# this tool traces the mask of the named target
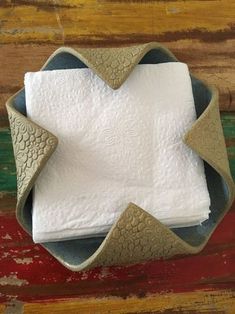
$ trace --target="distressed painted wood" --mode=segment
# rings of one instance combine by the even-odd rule
[[[26,43],[31,42],[56,43],[71,43],[79,41],[85,43],[91,43],[103,41],[112,42],[116,42],[118,38],[121,42],[132,41],[144,41],[148,40],[173,41],[187,38],[218,42],[228,39],[233,39],[234,23],[234,13],[235,3],[230,0],[206,0],[184,1],[180,0],[166,1],[131,1],[105,0],[101,1],[91,0],[58,0],[50,1],[40,0],[34,1],[26,0],[22,1],[8,0],[2,0],[1,18],[3,19],[0,36],[0,43],[7,43],[17,42]],[[13,15],[15,18],[8,18]]]
[[[134,295],[138,304],[139,297],[144,297],[150,294],[162,294],[171,300],[169,293],[181,294],[182,298],[186,297],[192,292],[209,290],[208,295],[212,294],[208,300],[214,300],[213,291],[226,289],[227,293],[235,287],[234,275],[235,271],[235,235],[234,231],[235,219],[235,204],[226,216],[212,237],[205,249],[199,255],[165,261],[158,261],[125,267],[118,267],[100,268],[86,272],[74,273],[66,269],[57,262],[39,245],[34,245],[31,239],[20,227],[17,223],[14,214],[15,190],[15,170],[11,145],[10,133],[8,128],[2,128],[0,135],[0,151],[4,151],[4,157],[1,161],[5,174],[6,181],[1,183],[1,187],[5,186],[6,190],[2,192],[2,197],[0,221],[0,299],[3,303],[13,296],[24,302],[40,301],[82,297],[97,298],[109,296],[123,298]],[[223,113],[222,118],[232,173],[235,178],[235,115],[231,113]],[[225,299],[223,293],[217,292],[222,298],[217,298],[214,306],[219,313],[221,301]],[[29,313],[36,313],[36,304],[28,307]],[[58,303],[58,312],[66,305]],[[235,306],[234,299],[228,298],[230,303]],[[204,297],[199,294],[198,298],[203,298],[199,301],[203,304]],[[49,314],[50,304],[44,308]],[[75,304],[73,300],[71,307],[71,314]],[[106,300],[110,306],[114,306],[111,301]],[[116,306],[121,309],[122,305],[117,302]],[[89,306],[89,302],[84,304],[84,309]],[[179,306],[173,303],[172,308]],[[145,303],[142,304],[144,310]]]
[[[5,105],[6,99],[23,85],[23,76],[26,71],[37,71],[50,54],[61,45],[80,46],[113,46],[153,40],[160,41],[172,50],[180,60],[189,64],[191,70],[194,74],[219,88],[221,111],[228,111],[222,113],[222,120],[231,170],[235,179],[235,112],[235,66],[235,2],[231,0],[178,0],[166,1],[70,0],[1,0],[0,5],[0,171],[0,304],[0,313],[113,313],[235,313],[235,231],[235,204],[219,226],[203,251],[198,255],[164,261],[156,261],[125,267],[99,268],[84,272],[74,273],[64,268],[39,245],[33,244],[32,240],[21,228],[16,221],[14,214],[16,199],[16,186],[15,167]]]
[[[28,0],[20,1],[3,0],[0,9],[0,44],[4,44],[0,52],[0,64],[4,65],[3,72],[8,74],[9,64],[13,59],[11,73],[17,73],[22,82],[22,72],[14,70],[17,65],[21,68],[28,56],[34,55],[27,64],[29,69],[37,70],[44,59],[55,49],[50,45],[97,45],[117,45],[129,43],[144,42],[153,40],[165,43],[183,61],[189,63],[193,72],[210,83],[218,86],[221,92],[221,109],[226,110],[235,110],[235,82],[233,78],[235,63],[235,2],[231,0],[183,1],[184,0],[166,1],[121,1],[113,0],[101,1],[43,0],[32,1]],[[9,89],[16,91],[19,79],[12,85],[6,81],[3,86],[0,82],[1,97],[4,101],[9,94]],[[20,47],[14,51],[15,47],[8,44],[26,44],[33,43],[41,46],[34,46]],[[8,59],[4,59],[7,53]]]
[[[235,82],[234,78],[235,66],[235,40],[229,41],[222,45],[217,43],[206,43],[194,42],[192,47],[192,40],[187,40],[175,42],[167,42],[165,43],[176,55],[182,62],[187,62],[192,72],[200,78],[211,84],[216,85],[220,92],[220,102],[221,110],[235,110]],[[23,79],[25,71],[37,71],[53,51],[57,49],[60,45],[19,45],[9,44],[0,46],[0,61],[2,73],[0,77],[0,115],[6,114],[4,105],[7,98],[23,86]],[[0,121],[0,126],[4,126],[8,123],[1,116]],[[218,53],[218,47],[220,47],[220,51]],[[74,43],[70,46],[76,46]]]
[[[108,296],[127,297],[131,295],[143,297],[151,293],[175,293],[202,290],[234,289],[235,257],[235,236],[233,227],[235,222],[235,205],[233,208],[220,225],[204,250],[198,255],[164,261],[156,261],[125,267],[113,267],[99,268],[85,272],[74,273],[64,268],[39,245],[33,245],[31,238],[19,227],[14,217],[1,217],[0,237],[1,241],[0,262],[0,283],[1,301],[6,301],[9,295],[17,296],[19,300],[26,301],[56,299],[68,297],[103,297]]]
[[[234,314],[234,300],[235,292],[223,291],[204,292],[200,291],[185,293],[161,295],[149,296],[145,298],[141,298],[137,299],[133,297],[126,299],[117,298],[107,299],[100,299],[98,300],[93,298],[89,299],[84,298],[67,301],[55,302],[57,303],[46,302],[40,304],[40,314],[91,314],[97,313],[108,314],[112,313],[115,314],[158,313],[176,313],[175,311],[186,314],[191,313],[199,314],[206,313],[210,314],[215,313],[215,307],[219,311],[216,313],[221,313]],[[28,303],[24,304],[19,302],[12,302],[5,307],[9,310],[17,309],[26,314],[38,314],[39,303]]]

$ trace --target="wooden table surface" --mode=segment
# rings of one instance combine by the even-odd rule
[[[5,100],[23,85],[23,76],[25,72],[38,70],[48,56],[61,45],[72,46],[115,46],[139,42],[160,41],[173,51],[179,59],[189,64],[191,71],[199,77],[217,86],[220,92],[221,115],[232,174],[235,179],[235,56],[235,0],[229,0],[162,0],[154,1],[82,0],[0,0],[0,7],[0,239],[0,313],[80,313],[235,313],[235,204],[219,226],[203,251],[199,255],[173,259],[166,261],[156,261],[125,267],[98,268],[90,271],[74,273],[64,268],[39,245],[33,244],[32,240],[21,228],[16,221],[14,213],[16,200],[16,183],[15,168],[8,122],[5,106]]]

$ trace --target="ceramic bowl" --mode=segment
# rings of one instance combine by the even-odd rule
[[[234,186],[229,169],[222,129],[219,115],[217,90],[191,75],[192,88],[197,116],[197,120],[190,131],[185,136],[185,142],[203,158],[205,167],[206,178],[211,201],[211,213],[208,220],[198,226],[174,229],[170,229],[164,226],[156,219],[134,204],[130,204],[126,210],[112,228],[106,237],[95,237],[87,239],[76,239],[42,244],[46,249],[65,266],[70,269],[76,271],[101,265],[125,264],[134,263],[157,258],[168,258],[180,254],[195,254],[203,248],[216,226],[230,206],[234,197]],[[13,141],[14,152],[16,160],[18,187],[17,218],[19,222],[28,233],[32,233],[32,193],[33,185],[38,175],[57,145],[57,139],[46,130],[35,124],[27,118],[24,88],[8,100],[7,105]],[[41,70],[69,69],[90,67],[94,71],[108,84],[114,89],[120,86],[137,63],[150,64],[178,61],[171,52],[157,43],[151,43],[142,45],[119,48],[75,49],[63,47],[57,50],[47,61]],[[23,156],[27,159],[27,151],[19,151],[19,135],[25,132],[40,132],[45,135],[48,149],[42,157],[38,157],[37,163],[30,169],[26,169],[22,160]],[[131,224],[132,220],[136,226],[145,225],[141,228],[134,228]],[[112,66],[116,63],[120,65],[118,71],[116,66]],[[29,147],[33,147],[35,143],[29,143]]]

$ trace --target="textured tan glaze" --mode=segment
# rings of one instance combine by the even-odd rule
[[[159,258],[168,258],[180,254],[191,254],[199,252],[206,244],[213,230],[204,242],[198,246],[191,246],[152,216],[134,204],[130,204],[113,226],[97,251],[83,263],[79,265],[68,264],[65,260],[55,256],[63,265],[72,270],[77,271],[101,265],[112,265],[127,264]],[[7,101],[7,107],[10,123],[17,169],[18,194],[17,211],[18,222],[22,224],[21,213],[28,195],[38,175],[58,144],[55,136],[28,119],[14,109],[12,104],[15,94]],[[224,178],[229,190],[229,200],[225,208],[221,208],[221,219],[229,208],[234,198],[234,187],[229,168],[225,144],[219,115],[218,98],[217,90],[209,87],[212,93],[212,98],[206,109],[185,136],[185,143],[195,151],[206,161]],[[176,60],[169,50],[156,43],[150,43],[141,45],[122,48],[105,48],[83,49],[60,48],[51,56],[43,67],[58,53],[65,52],[71,53],[82,61],[103,79],[113,89],[120,87],[135,66],[147,52],[154,48],[160,49]]]

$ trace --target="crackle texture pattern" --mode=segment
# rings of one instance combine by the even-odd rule
[[[127,76],[133,66],[136,62],[136,60],[141,54],[146,45],[137,46],[122,48],[112,48],[106,49],[108,48],[92,49],[79,49],[79,52],[84,56],[87,61],[93,68],[98,75],[106,82],[108,82],[111,87],[115,89],[121,86],[121,85]]]
[[[193,247],[189,245],[178,237],[169,229],[140,208],[133,204],[130,204],[117,223],[109,233],[102,245],[99,249],[96,257],[89,267],[104,265],[116,265],[120,264],[133,263],[137,260],[140,261],[162,258],[166,259],[179,254],[193,254],[199,252],[207,242],[207,239],[202,245]],[[224,210],[224,215],[229,208],[234,196],[234,185],[230,173],[225,144],[220,118],[217,95],[214,90],[214,98],[205,111],[188,132],[185,137],[185,143],[194,150],[205,160],[212,165],[223,175],[230,189],[230,202]]]
[[[219,108],[215,101],[211,106],[207,108],[206,112],[204,112],[197,122],[193,127],[188,133],[185,138],[187,144],[191,146],[196,148],[197,152],[203,157],[203,159],[213,163],[220,171],[225,171],[229,173],[229,165],[227,155],[225,142],[223,134],[222,126],[220,122],[220,117]],[[197,134],[200,133],[200,136]]]
[[[23,195],[35,174],[43,167],[47,157],[54,149],[57,143],[57,139],[51,134],[16,112],[9,107],[8,108],[8,113],[11,130],[12,139],[17,171],[17,198],[20,199]]]
[[[138,262],[151,259],[168,258],[178,254],[189,254],[189,248],[184,242],[174,235],[172,231],[142,209],[133,204],[130,204],[115,225],[107,237],[104,246],[101,247],[95,260],[88,266],[92,267],[104,265],[118,265]]]

